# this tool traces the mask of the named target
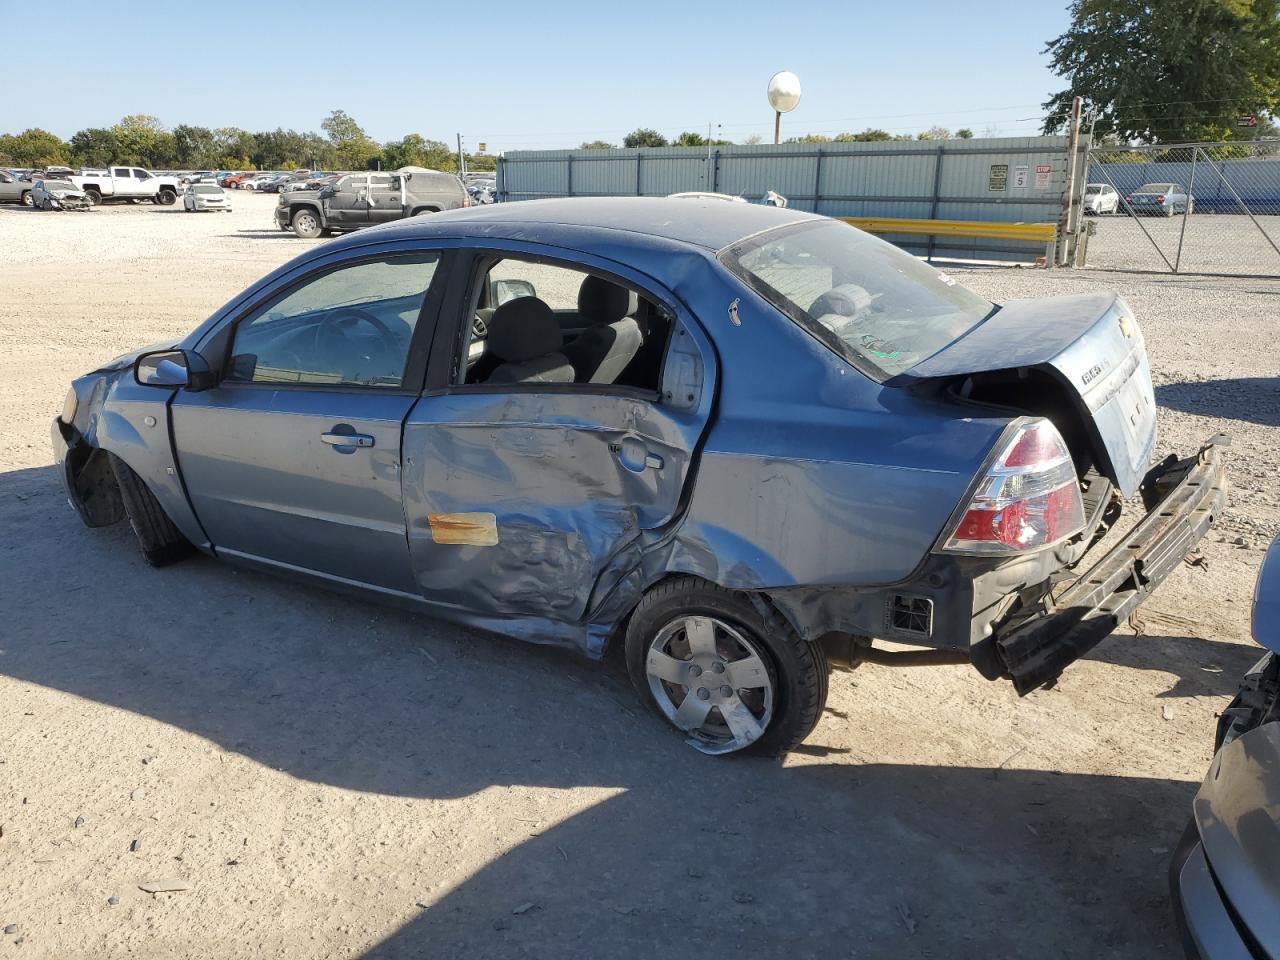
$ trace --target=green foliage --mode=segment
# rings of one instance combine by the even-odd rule
[[[939,126],[934,126],[918,134],[917,139],[923,141],[947,140],[953,139],[953,135],[949,129]]]
[[[355,120],[344,111],[334,109],[321,124],[323,130],[327,133],[334,148],[337,167],[346,170],[362,170],[371,168],[379,155],[379,147],[365,132]]]
[[[960,139],[972,139],[974,135],[972,130],[967,128],[961,128],[956,131],[956,137]]]
[[[419,134],[413,133],[406,135],[402,140],[389,142],[384,145],[381,155],[383,169],[392,170],[407,166],[416,166],[449,172],[457,171],[457,155],[446,143],[426,139]]]
[[[790,144],[821,144],[833,142],[833,138],[829,136],[820,134],[806,134],[801,136],[788,138],[783,142]]]
[[[1054,133],[1066,127],[1073,97],[1080,96],[1097,111],[1095,133],[1150,143],[1229,139],[1239,135],[1236,117],[1275,112],[1280,105],[1280,0],[1072,0],[1069,30],[1046,45],[1054,71],[1070,84],[1045,103],[1044,133]]]
[[[686,131],[681,133],[672,143],[673,146],[707,146],[707,139],[698,133],[690,131]]]
[[[834,138],[834,142],[877,142],[894,140],[893,136],[886,131],[879,129],[869,128],[859,133],[840,133]]]
[[[624,139],[624,146],[628,148],[645,147],[664,147],[669,145],[668,139],[655,130],[648,128],[639,128],[626,135]]]
[[[70,143],[74,160],[82,166],[94,168],[104,167],[116,160],[120,150],[118,141],[112,129],[102,128],[90,128],[76,132],[71,139]]]
[[[0,163],[20,167],[40,167],[50,165],[66,165],[71,158],[71,146],[53,134],[40,128],[29,128],[21,133],[12,135],[0,135]]]
[[[150,167],[164,167],[172,165],[176,158],[176,143],[173,134],[169,133],[158,118],[142,113],[124,117],[110,129],[116,140],[116,154],[110,162]]]
[[[612,149],[617,148],[615,144],[602,140],[595,140],[593,141],[581,143],[579,149]]]

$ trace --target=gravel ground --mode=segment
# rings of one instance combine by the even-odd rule
[[[1171,218],[1147,216],[1136,219],[1123,214],[1087,218],[1085,222],[1095,224],[1095,235],[1089,239],[1087,262],[1091,267],[1100,269],[1168,272],[1175,262],[1181,271],[1246,275],[1276,276],[1280,271],[1280,216],[1259,215],[1253,218],[1240,214],[1195,213],[1186,219],[1185,230],[1182,215]]]
[[[992,299],[1119,288],[1143,323],[1160,403],[1161,450],[1189,450],[1213,432],[1232,432],[1233,504],[1202,548],[1208,567],[1181,567],[1141,610],[1138,635],[1113,636],[1051,689],[1023,698],[961,666],[900,672],[871,665],[833,678],[829,712],[803,749],[782,763],[698,757],[639,708],[619,670],[198,559],[159,571],[144,566],[125,526],[87,531],[65,505],[49,462],[48,427],[71,378],[127,348],[183,333],[246,284],[308,246],[270,224],[271,197],[235,195],[235,213],[194,215],[143,205],[55,215],[0,207],[0,876],[0,954],[33,957],[631,957],[725,955],[812,957],[1171,957],[1177,950],[1164,879],[1169,856],[1210,757],[1213,720],[1258,652],[1247,638],[1250,591],[1266,543],[1279,529],[1277,282],[1013,269],[953,271]],[[183,891],[144,893],[151,881],[178,881]]]

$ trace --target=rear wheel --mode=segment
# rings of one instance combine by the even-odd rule
[[[126,514],[146,560],[154,566],[165,566],[189,556],[194,550],[193,546],[177,529],[152,493],[139,476],[123,461],[111,454],[110,464],[118,485]]]
[[[33,199],[31,191],[22,191],[20,198],[21,205],[28,207],[33,206]]]
[[[686,735],[688,744],[703,753],[724,754],[745,751],[769,755],[782,754],[798,745],[815,728],[826,702],[828,672],[820,649],[797,635],[781,617],[764,605],[758,609],[746,596],[690,577],[662,583],[647,595],[633,614],[626,633],[625,654],[631,681],[644,701]]]
[[[298,237],[306,239],[314,239],[321,235],[322,227],[318,216],[312,209],[304,208],[296,212],[291,221],[294,232]]]

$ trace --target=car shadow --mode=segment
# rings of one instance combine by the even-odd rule
[[[261,229],[242,229],[223,236],[230,238],[277,239],[296,241],[302,239],[298,237],[292,231]]]
[[[679,957],[700,955],[816,957],[1171,956],[1177,946],[1163,881],[1168,855],[1187,817],[1193,782],[1001,769],[831,762],[822,727],[787,765],[768,760],[706,758],[690,750],[638,705],[620,669],[556,649],[521,644],[234,568],[201,557],[158,571],[143,563],[126,525],[86,530],[66,504],[52,466],[0,473],[0,609],[5,612],[0,673],[174,725],[264,765],[319,784],[411,798],[456,799],[511,786],[591,791],[603,798],[559,823],[512,816],[477,828],[522,839],[452,889],[428,900],[416,917],[361,954],[373,957]],[[437,874],[444,847],[430,844],[420,854],[423,887]],[[925,715],[900,736],[926,736],[943,718]]]
[[[1155,388],[1156,399],[1161,406],[1206,417],[1245,421],[1265,426],[1280,426],[1280,377],[1256,377],[1163,384]]]
[[[1171,688],[1155,696],[1161,698],[1207,696],[1216,697],[1234,695],[1242,677],[1267,651],[1255,644],[1213,640],[1189,636],[1120,635],[1107,638],[1085,658],[1132,669],[1151,670],[1173,674],[1177,677]]]

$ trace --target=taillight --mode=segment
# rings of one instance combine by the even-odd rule
[[[1127,203],[1132,204],[1133,198],[1132,196],[1128,196],[1125,198]]]
[[[978,484],[967,506],[944,542],[944,551],[977,554],[1017,554],[1052,545],[1080,532],[1084,526],[1084,512],[1079,483],[1071,456],[1057,429],[1048,420],[1038,419],[1022,423]]]
[[[469,195],[464,195],[462,202],[463,208],[471,206],[471,199]]]
[[[1158,195],[1155,202],[1162,204],[1164,203],[1166,199],[1165,195]]]

